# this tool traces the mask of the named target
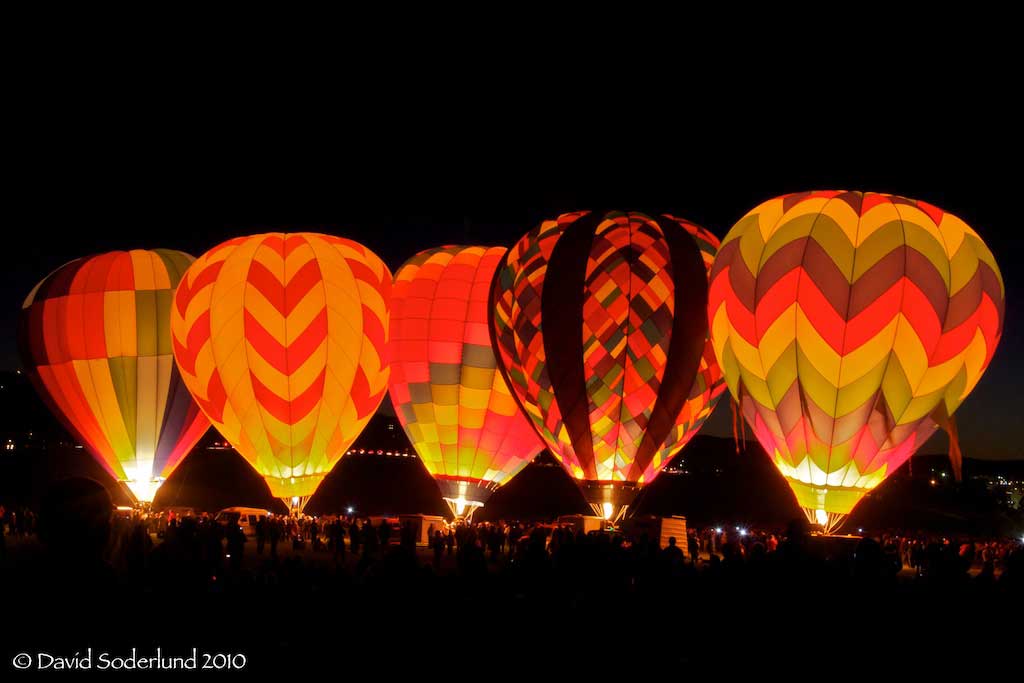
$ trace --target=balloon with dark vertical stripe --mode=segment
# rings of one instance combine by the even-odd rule
[[[676,217],[614,212],[576,212],[542,223],[511,248],[499,268],[492,286],[491,329],[499,365],[519,403],[546,444],[581,487],[595,511],[606,517],[620,517],[640,486],[650,482],[700,428],[725,388],[709,342],[706,315],[708,273],[719,241],[698,225]]]

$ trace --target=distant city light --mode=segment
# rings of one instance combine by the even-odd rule
[[[352,506],[348,506],[350,507],[347,507],[347,513],[350,514],[354,513],[354,509]]]
[[[858,528],[858,533],[863,533],[863,528]]]
[[[746,536],[747,534],[747,530],[740,527],[739,532],[741,536]]]
[[[723,530],[719,527],[716,527],[715,530],[716,533],[720,534],[722,531]]]

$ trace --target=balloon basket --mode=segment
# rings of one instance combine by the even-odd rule
[[[453,523],[471,523],[473,515],[476,510],[483,507],[483,503],[462,499],[454,499],[445,497],[444,500],[453,516]]]
[[[281,499],[288,508],[290,517],[303,517],[304,509],[310,498],[310,496],[306,496],[294,496],[290,498],[283,498]]]
[[[816,530],[820,529],[820,533],[827,536],[835,535],[847,520],[848,515],[844,513],[839,513],[829,512],[818,509],[802,508],[803,511],[811,526],[812,530]]]
[[[605,520],[606,524],[616,527],[627,516],[639,490],[637,485],[627,482],[588,482],[580,482],[581,489],[585,498],[595,515]]]

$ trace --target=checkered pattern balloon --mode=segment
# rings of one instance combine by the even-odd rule
[[[540,224],[511,248],[494,281],[492,329],[499,361],[518,400],[551,451],[578,481],[649,483],[700,428],[725,388],[708,340],[704,309],[707,292],[707,276],[718,242],[711,233],[683,219],[637,213],[578,213],[568,213]]]
[[[488,326],[489,296],[494,272],[506,250],[502,248],[447,246],[425,251],[412,258],[397,271],[392,292],[390,395],[398,417],[426,468],[439,482],[445,494],[458,495],[456,482],[465,483],[463,495],[474,495],[473,501],[482,503],[489,492],[515,476],[544,446],[519,408],[497,367]]]

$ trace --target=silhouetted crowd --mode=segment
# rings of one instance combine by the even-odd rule
[[[785,529],[689,528],[685,537],[669,539],[585,531],[575,525],[511,522],[456,524],[422,518],[425,530],[406,518],[248,516],[246,524],[222,523],[208,515],[114,513],[106,490],[91,480],[67,480],[46,497],[35,520],[28,512],[4,510],[7,548],[0,557],[0,584],[8,588],[2,625],[19,624],[1,643],[11,649],[62,633],[69,647],[80,647],[81,633],[142,633],[160,643],[228,645],[283,666],[315,651],[359,659],[359,651],[385,662],[398,646],[416,655],[401,659],[411,665],[437,651],[440,642],[423,635],[437,632],[475,639],[471,652],[484,656],[490,641],[535,643],[559,642],[571,652],[589,652],[639,630],[630,647],[681,663],[713,654],[716,662],[728,662],[729,642],[772,642],[774,648],[796,647],[802,638],[877,638],[888,627],[907,638],[906,623],[923,643],[943,638],[945,625],[1004,619],[1020,625],[1024,548],[1012,539],[964,539],[895,532],[863,537],[812,537],[801,519]],[[990,638],[1015,631],[967,630],[957,637]],[[831,646],[801,651],[801,658],[830,656]],[[614,661],[629,662],[642,655],[623,649]],[[319,618],[320,628],[301,626]]]
[[[237,524],[219,522],[206,513],[184,516],[174,513],[119,512],[110,516],[108,534],[101,550],[90,550],[110,572],[110,580],[121,579],[131,584],[178,585],[201,588],[228,581],[271,582],[285,563],[291,572],[322,573],[326,566],[357,579],[393,571],[425,569],[436,574],[446,571],[460,577],[479,577],[489,573],[519,575],[566,571],[585,573],[589,564],[614,572],[616,585],[628,586],[650,578],[680,577],[701,570],[712,576],[741,566],[759,570],[805,549],[808,539],[798,524],[785,531],[739,528],[690,528],[685,539],[672,538],[665,548],[645,535],[631,539],[616,533],[584,533],[570,525],[511,522],[449,523],[431,522],[424,537],[407,519],[403,524],[387,519],[337,515],[320,517],[263,515],[246,531]],[[958,539],[926,534],[890,531],[857,541],[856,551],[839,555],[829,566],[852,576],[909,576],[951,580],[972,578],[977,582],[1021,582],[1021,542],[1008,539]],[[4,537],[30,537],[37,532],[37,516],[29,509],[0,508]],[[50,531],[48,545],[61,540]],[[245,563],[247,552],[255,555],[253,562]],[[290,550],[284,558],[278,550],[285,546]]]

